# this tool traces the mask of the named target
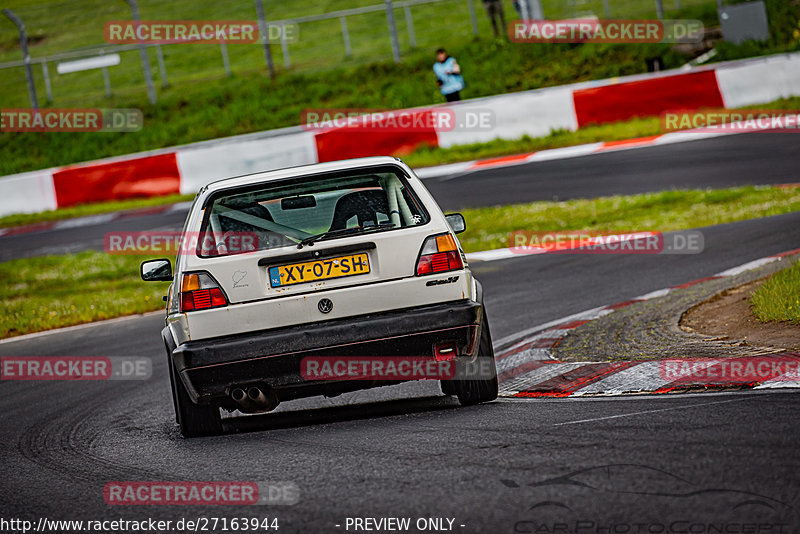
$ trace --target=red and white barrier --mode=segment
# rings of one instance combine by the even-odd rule
[[[52,169],[43,170],[9,176],[0,178],[0,215],[15,213],[32,213],[53,210],[58,207],[55,190],[53,184]]]
[[[433,108],[423,108],[418,110],[407,110],[406,114],[411,122],[418,122],[424,126],[407,131],[399,131],[395,129],[378,129],[371,127],[362,128],[345,126],[327,129],[314,133],[317,147],[318,161],[323,162],[362,157],[393,154],[401,155],[410,152],[415,148],[422,145],[438,146],[437,130],[433,127]]]
[[[626,120],[636,117],[656,116],[665,111],[681,109],[721,108],[723,104],[714,70],[701,71],[625,82],[575,90],[573,94],[576,115],[580,127],[592,124],[601,124]]]
[[[457,127],[451,130],[438,132],[438,146],[446,148],[458,145],[486,142],[496,139],[518,139],[526,135],[536,138],[546,136],[555,130],[577,130],[578,123],[573,102],[573,88],[556,87],[546,89],[521,92],[465,101],[451,106],[455,114],[455,125],[464,124],[469,113],[476,115],[488,111],[496,123],[491,129]]]
[[[177,163],[181,178],[180,191],[183,195],[197,192],[202,186],[219,179],[262,171],[266,169],[274,169],[316,163],[318,159],[314,134],[309,131],[257,139],[249,139],[213,144],[196,148],[191,146],[177,151]]]
[[[107,162],[96,162],[65,167],[53,171],[52,176],[58,207],[65,207],[81,204],[138,197],[158,196],[179,193],[181,178],[174,153],[165,153],[146,157]]]
[[[13,213],[35,212],[92,202],[178,193],[192,193],[211,181],[244,174],[320,162],[374,155],[405,154],[422,145],[445,147],[503,139],[516,139],[525,135],[538,138],[558,129],[574,131],[586,125],[619,121],[639,116],[651,116],[675,109],[728,108],[767,103],[782,98],[800,95],[800,53],[718,64],[689,71],[677,70],[514,93],[447,104],[456,117],[456,128],[425,127],[411,131],[364,129],[345,127],[306,131],[298,127],[220,139],[156,151],[21,174],[0,178],[0,216]],[[486,112],[495,119],[491,128],[458,127],[460,116]],[[407,115],[425,117],[433,112],[431,107],[404,111]],[[521,155],[510,158],[526,161],[533,155]]]
[[[738,63],[716,69],[717,82],[726,108],[733,108],[761,104],[783,98],[800,95],[800,54],[786,54],[788,55],[771,56],[758,61]]]

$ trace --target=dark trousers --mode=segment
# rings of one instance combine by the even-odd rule
[[[446,99],[447,102],[460,101],[461,99],[460,95],[460,91],[457,91],[444,95]]]
[[[495,37],[498,37],[505,34],[506,30],[506,24],[504,16],[503,6],[501,0],[484,0],[483,3],[492,24]]]

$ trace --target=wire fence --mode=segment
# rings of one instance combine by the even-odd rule
[[[312,71],[339,65],[356,65],[395,58],[400,61],[417,51],[428,53],[440,46],[451,48],[475,38],[491,38],[492,28],[481,0],[395,0],[391,9],[397,34],[396,49],[392,43],[387,4],[371,0],[337,0],[298,2],[263,0],[266,18],[270,25],[298,24],[299,38],[294,42],[282,41],[270,46],[278,76],[287,71]],[[145,83],[138,44],[112,45],[104,42],[103,30],[108,20],[131,20],[131,9],[123,0],[67,0],[59,3],[33,4],[21,1],[19,6],[9,6],[26,26],[34,83],[40,104],[58,106],[99,106],[106,102],[140,99]],[[152,68],[156,89],[178,84],[195,83],[266,70],[264,50],[260,44],[183,43],[146,46],[147,55]],[[716,0],[542,0],[543,15],[549,19],[595,16],[599,18],[655,18],[660,14],[667,16],[692,7],[714,5]],[[209,0],[139,0],[138,5],[142,20],[257,20],[254,0],[215,2]],[[3,16],[0,20],[0,100],[4,108],[29,106],[30,102],[17,28]],[[119,64],[79,72],[59,73],[57,65],[74,60],[114,54],[119,54]],[[519,18],[513,0],[503,0],[506,23]]]

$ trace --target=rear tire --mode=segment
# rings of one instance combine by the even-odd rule
[[[186,390],[182,381],[175,371],[170,350],[168,352],[168,363],[176,420],[180,427],[181,434],[186,438],[202,436],[215,435],[222,433],[222,425],[218,407],[211,405],[206,406],[193,403]]]
[[[444,395],[451,396],[457,394],[453,385],[453,380],[440,380],[440,384],[441,390]]]
[[[488,320],[484,310],[478,355],[475,364],[464,364],[466,378],[453,380],[450,385],[457,396],[461,405],[466,406],[492,401],[498,397],[498,382],[491,337]],[[480,378],[470,379],[470,375],[480,376]],[[442,386],[444,392],[445,386],[443,381]]]

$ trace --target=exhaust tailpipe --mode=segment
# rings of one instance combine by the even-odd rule
[[[240,387],[234,388],[229,395],[243,413],[254,413],[267,412],[273,410],[279,403],[277,395],[272,388],[267,388],[263,389],[257,386],[251,386],[246,390]]]
[[[276,394],[272,388],[267,388],[263,390],[255,386],[248,388],[247,395],[249,399],[263,410],[266,411],[270,411],[278,407],[279,401]]]

